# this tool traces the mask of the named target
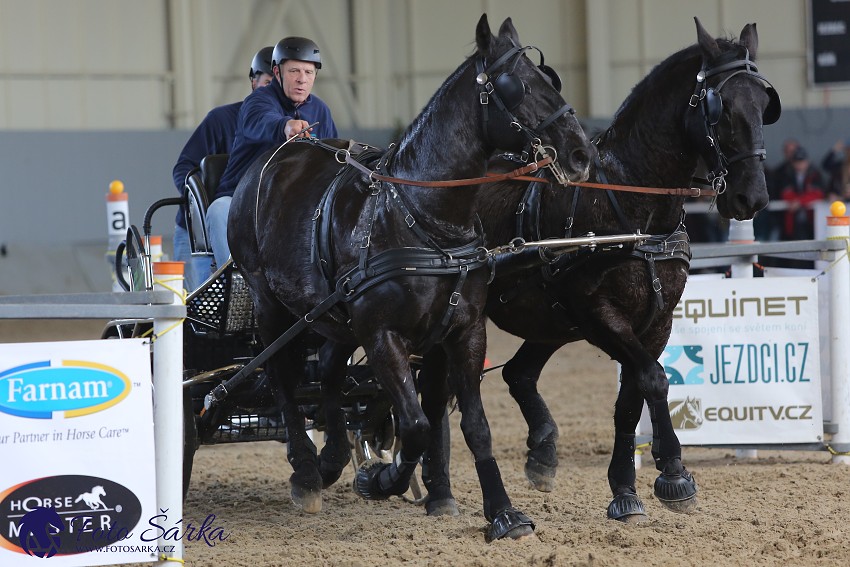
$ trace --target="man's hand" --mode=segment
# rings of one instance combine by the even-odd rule
[[[309,122],[302,120],[290,120],[286,123],[285,130],[285,134],[288,139],[294,136],[309,138],[311,130]]]

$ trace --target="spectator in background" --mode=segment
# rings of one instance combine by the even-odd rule
[[[843,140],[839,139],[833,146],[823,159],[821,165],[824,172],[828,177],[826,188],[826,197],[829,202],[837,200],[850,201],[850,138]]]
[[[779,239],[779,226],[778,215],[767,208],[757,212],[753,220],[753,226],[755,239],[760,242],[775,241]],[[774,189],[774,170],[765,164],[763,166],[766,184],[768,190],[770,202],[775,202],[778,198]]]
[[[770,176],[772,183],[769,187],[770,199],[777,199],[781,198],[781,191],[788,185],[792,183],[796,175],[793,163],[793,157],[800,146],[798,140],[794,138],[788,138],[783,141],[782,147],[783,159],[771,172]]]
[[[787,203],[788,207],[785,212],[781,232],[781,240],[805,240],[814,238],[814,219],[812,205],[815,201],[823,200],[825,195],[823,178],[818,169],[810,163],[807,151],[801,146],[795,150],[791,162],[793,170],[793,176],[789,179],[783,179],[784,185],[781,191],[781,199]]]
[[[773,169],[765,167],[765,174],[770,202],[775,202],[782,199],[782,193],[785,188],[793,184],[796,175],[793,165],[793,156],[800,146],[797,139],[789,137],[784,140],[782,146],[783,160]],[[757,241],[775,241],[781,238],[785,215],[783,211],[767,210],[758,212],[754,220],[754,230]]]
[[[217,107],[210,111],[188,139],[173,169],[173,179],[179,194],[182,196],[186,177],[189,173],[200,165],[201,160],[208,155],[226,153],[230,153],[235,135],[238,114],[243,102],[239,101]],[[204,282],[210,274],[211,261],[207,256],[191,256],[189,236],[185,222],[183,206],[181,206],[176,219],[174,239],[174,260],[185,262],[185,287],[191,292]],[[254,55],[249,73],[251,91],[269,84],[273,78],[271,63],[273,47],[269,46],[262,49]]]

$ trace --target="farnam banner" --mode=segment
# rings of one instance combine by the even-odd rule
[[[157,519],[150,349],[141,339],[0,344],[0,566],[81,566],[154,561],[157,556],[157,538],[163,531],[154,527]]]

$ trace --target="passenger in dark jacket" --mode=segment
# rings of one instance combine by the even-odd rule
[[[179,194],[183,194],[186,178],[189,173],[200,165],[201,160],[209,154],[230,154],[236,132],[238,113],[244,101],[239,101],[211,109],[192,134],[184,146],[173,169],[173,179]],[[194,291],[210,274],[210,260],[204,256],[192,256],[183,207],[177,213],[174,240],[174,260],[185,262],[184,281],[186,289]],[[260,87],[264,87],[272,81],[271,58],[274,48],[270,46],[262,49],[254,55],[249,74],[252,91]]]

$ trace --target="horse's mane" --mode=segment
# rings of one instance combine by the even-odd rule
[[[649,89],[658,89],[659,85],[670,81],[670,77],[679,77],[689,69],[698,67],[702,58],[702,52],[698,44],[694,44],[675,53],[659,63],[640,81],[633,88],[630,94],[623,102],[615,113],[612,122],[612,128],[618,124],[631,124],[648,111],[644,107],[647,102],[654,103],[658,102],[655,98],[647,95]],[[745,57],[747,50],[734,39],[717,38],[716,42],[721,51],[721,55],[713,62],[714,66]],[[689,80],[688,85],[692,85],[696,78],[695,74]],[[755,60],[751,53],[750,58]]]
[[[409,137],[420,131],[423,127],[431,119],[431,113],[435,106],[435,99],[444,97],[447,89],[456,82],[458,76],[463,73],[472,62],[472,56],[466,60],[443,82],[420,112],[402,133],[399,139],[399,145],[404,144]]]
[[[465,72],[468,67],[474,64],[474,60],[478,55],[477,48],[475,48],[448,78],[446,78],[440,86],[430,98],[428,102],[410,124],[403,131],[399,139],[399,145],[403,144],[412,136],[421,130],[426,123],[431,119],[431,112],[434,108],[436,99],[446,97],[445,93],[450,87],[456,83],[458,76]],[[497,49],[503,49],[503,44],[510,41],[498,36],[494,36],[493,41],[498,43]],[[457,127],[455,126],[449,125],[449,127]]]

